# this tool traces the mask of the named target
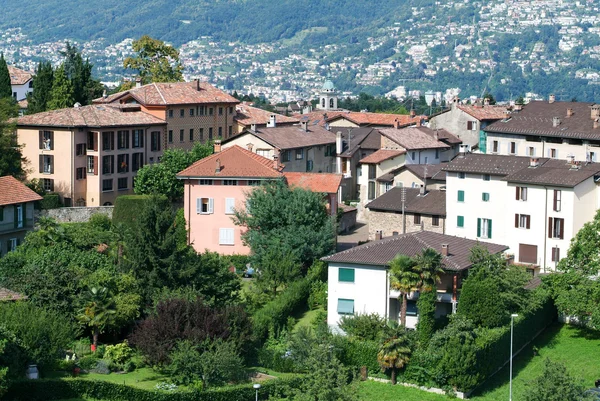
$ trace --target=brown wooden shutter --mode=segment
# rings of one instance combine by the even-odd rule
[[[514,199],[519,200],[520,198],[520,193],[519,189],[521,188],[517,187],[516,188],[516,198]]]
[[[43,173],[43,169],[44,157],[43,155],[39,155],[39,173]]]
[[[553,206],[553,210],[556,211],[557,211],[557,194],[558,196],[557,192],[559,191],[555,190],[554,191]]]
[[[43,144],[44,146],[43,140],[44,142],[43,135],[43,131],[39,131],[39,149],[43,149],[44,148]]]
[[[92,132],[93,145],[93,149],[94,151],[98,151],[98,138],[96,134],[97,133]]]
[[[560,239],[564,239],[564,219],[560,219],[560,232],[559,237]]]
[[[54,172],[54,159],[53,161],[54,156],[52,155],[49,156],[50,160],[50,174],[53,174]]]
[[[553,221],[551,217],[549,217],[548,220],[548,238],[552,238],[552,221]]]
[[[50,191],[53,192],[54,192],[54,179],[51,179],[50,182]]]
[[[467,130],[472,130],[472,121],[468,121],[467,124]]]
[[[54,150],[54,131],[51,131],[50,134],[50,150]]]
[[[515,214],[515,228],[518,228],[519,226],[519,215],[517,214]]]
[[[93,165],[94,175],[98,175],[98,156],[93,156],[93,160],[94,166]]]
[[[528,215],[527,214],[526,221],[526,228],[529,229],[530,229],[530,217],[532,216]]]

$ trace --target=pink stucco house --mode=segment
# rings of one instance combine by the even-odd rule
[[[184,201],[184,209],[188,230],[188,241],[198,253],[207,250],[229,255],[234,254],[249,254],[250,249],[242,243],[241,236],[244,228],[235,225],[232,219],[235,209],[245,208],[246,193],[268,180],[286,179],[289,185],[324,193],[332,216],[337,209],[337,194],[341,180],[341,174],[294,173],[288,178],[277,158],[272,160],[235,145],[222,150],[220,141],[216,140],[214,154],[199,161],[179,173],[177,177],[185,182]]]

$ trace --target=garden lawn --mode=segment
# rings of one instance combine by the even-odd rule
[[[310,310],[306,311],[302,316],[300,316],[298,321],[294,327],[294,332],[298,330],[299,328],[304,327],[312,327],[312,323],[315,318],[319,312],[324,311],[324,309],[318,308],[320,309]]]
[[[95,373],[82,374],[80,377],[84,379],[90,379],[128,385],[133,387],[150,390],[153,390],[158,383],[164,382],[169,380],[168,376],[166,376],[150,368],[139,368],[132,372],[121,374],[111,373],[107,375]]]
[[[418,389],[398,385],[394,386],[390,384],[372,381],[359,382],[359,399],[363,401],[443,401],[448,400],[448,397],[423,391]]]

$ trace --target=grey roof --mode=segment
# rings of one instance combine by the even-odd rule
[[[484,129],[486,132],[507,133],[540,136],[583,139],[600,140],[600,128],[593,129],[593,120],[591,116],[591,108],[595,103],[575,102],[556,102],[550,103],[546,101],[532,101],[517,112],[513,111],[508,119],[504,119],[495,122]],[[559,117],[560,123],[557,127],[553,127],[553,117]],[[567,117],[567,109],[572,109],[573,113],[570,117]]]
[[[443,170],[453,172],[459,172],[485,174],[505,176],[516,172],[529,166],[531,158],[518,156],[495,155],[485,154],[468,153],[454,158]],[[542,164],[549,160],[546,158],[539,158],[539,163]]]
[[[342,131],[342,136],[344,143],[344,150],[341,154],[341,157],[351,157],[360,149],[376,150],[381,148],[381,134],[376,129],[369,127],[365,127],[353,128],[349,133],[347,128],[340,129],[338,130],[337,127],[332,127],[332,131]]]
[[[514,183],[554,186],[557,187],[574,187],[589,178],[600,174],[600,164],[595,163],[591,163],[575,166],[563,160],[550,159],[536,167],[526,167],[504,177],[503,180]]]
[[[394,187],[365,206],[371,210],[398,212],[402,212],[402,191],[404,190],[406,194],[405,207],[405,213],[411,213],[444,216],[446,215],[446,195],[445,191],[437,190],[433,190],[427,191],[422,197],[420,194],[420,188],[406,188]]]
[[[336,262],[380,266],[389,266],[390,261],[398,254],[402,254],[412,257],[421,253],[423,249],[432,248],[441,253],[443,243],[448,245],[449,255],[442,258],[443,268],[448,271],[461,271],[469,268],[472,264],[469,258],[471,249],[478,245],[485,247],[493,254],[505,251],[509,247],[502,245],[478,241],[427,231],[419,231],[395,236],[372,242],[343,251],[321,259],[327,262]]]
[[[249,130],[246,134],[254,135],[275,147],[281,149],[290,149],[331,144],[335,144],[336,138],[335,134],[317,125],[310,125],[306,131],[298,125],[279,126],[272,128],[261,128],[256,131]],[[234,136],[222,142],[226,143],[240,136]]]

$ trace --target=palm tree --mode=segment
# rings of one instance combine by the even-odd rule
[[[408,336],[404,333],[399,333],[399,334],[384,341],[377,355],[378,362],[382,370],[391,369],[392,374],[391,378],[392,384],[396,385],[396,370],[404,367],[409,362],[411,354],[410,342]]]
[[[418,288],[421,281],[421,277],[415,269],[416,263],[414,259],[406,255],[398,254],[390,263],[390,288],[400,291],[402,297],[401,312],[401,326],[406,326],[407,298],[409,293]]]
[[[85,295],[83,306],[80,310],[78,317],[81,323],[91,328],[93,335],[93,342],[94,350],[96,349],[99,335],[112,323],[116,312],[116,305],[111,293],[104,287],[100,288],[92,287]]]
[[[413,259],[415,263],[415,269],[420,276],[421,280],[418,287],[423,291],[432,291],[440,281],[440,277],[443,272],[442,265],[442,254],[431,248],[422,249],[421,255],[416,255]]]

